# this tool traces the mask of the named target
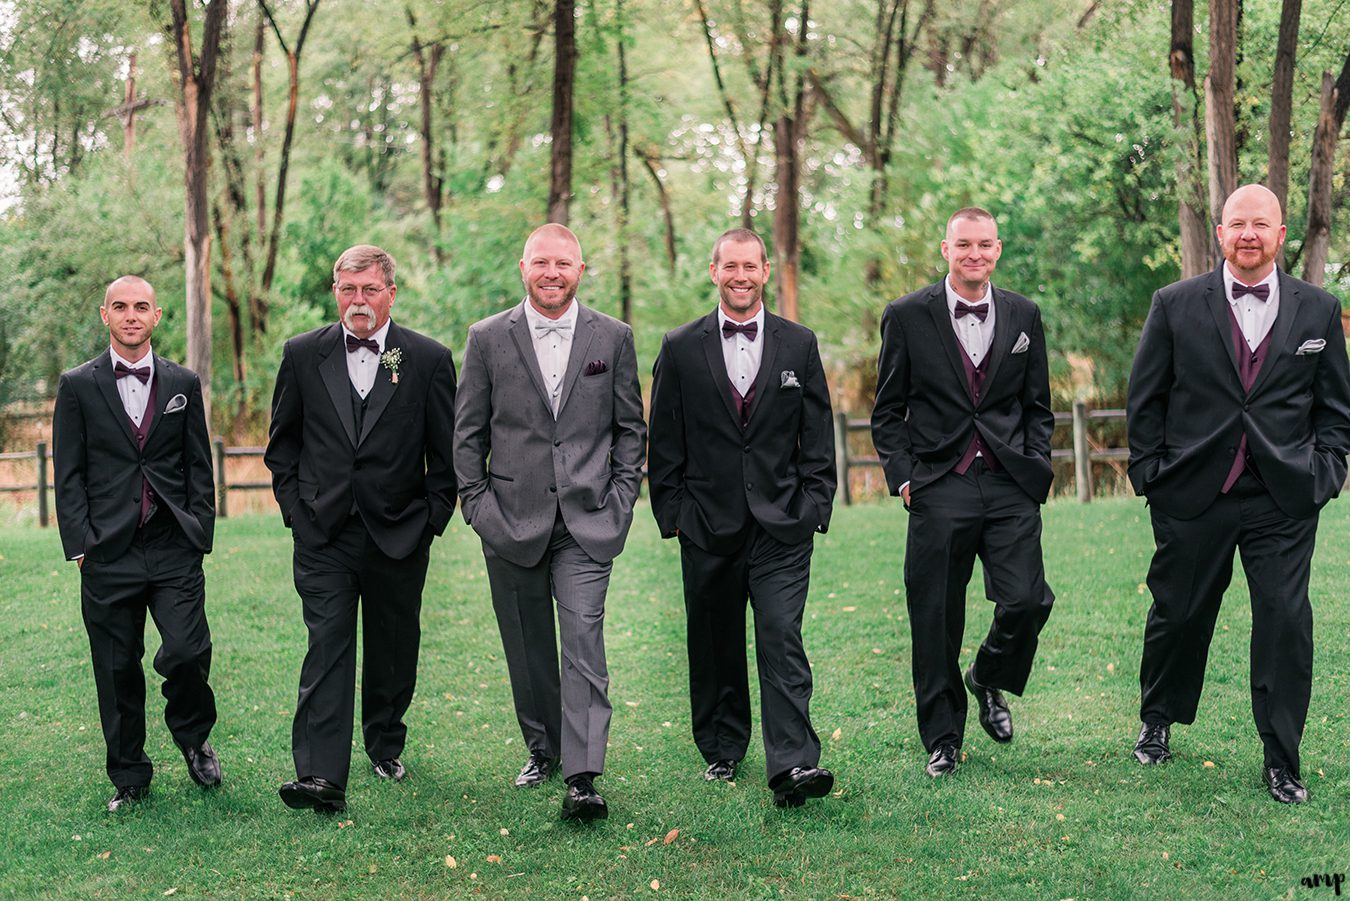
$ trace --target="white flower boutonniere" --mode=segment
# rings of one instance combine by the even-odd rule
[[[399,380],[399,370],[402,358],[402,352],[401,348],[394,347],[386,350],[380,357],[380,364],[391,372],[391,382],[396,385]]]

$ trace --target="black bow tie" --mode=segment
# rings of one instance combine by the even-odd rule
[[[126,377],[131,376],[140,380],[142,384],[147,384],[151,376],[151,369],[149,366],[136,368],[128,367],[120,361],[115,364],[115,377],[119,380]]]
[[[1235,301],[1239,298],[1245,295],[1250,295],[1263,302],[1268,301],[1270,294],[1270,286],[1267,282],[1255,285],[1245,285],[1240,282],[1234,281],[1232,289],[1232,294]]]
[[[360,348],[364,347],[368,349],[373,353],[379,355],[379,345],[377,341],[372,338],[362,339],[347,333],[346,338],[346,349],[348,353],[354,353]]]
[[[982,322],[986,322],[989,311],[989,307],[988,303],[983,303],[976,305],[969,305],[962,301],[957,301],[954,316],[958,320],[968,315],[974,315]]]
[[[742,324],[737,324],[729,320],[722,323],[722,334],[724,338],[732,338],[735,334],[740,333],[745,335],[747,339],[753,342],[756,338],[758,331],[758,323],[753,321]]]

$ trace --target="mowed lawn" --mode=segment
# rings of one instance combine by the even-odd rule
[[[915,722],[901,569],[906,517],[898,502],[836,509],[833,529],[818,540],[804,632],[817,683],[812,712],[837,792],[798,810],[776,810],[756,739],[735,784],[707,784],[690,736],[678,546],[660,541],[647,507],[617,563],[608,602],[607,641],[614,708],[608,770],[599,784],[611,805],[611,818],[585,827],[558,820],[562,783],[518,791],[511,784],[524,758],[477,541],[459,518],[433,549],[424,608],[419,689],[410,713],[403,785],[378,783],[356,741],[346,815],[331,817],[284,809],[275,792],[292,775],[289,731],[305,632],[292,586],[289,538],[276,517],[222,520],[207,564],[208,607],[216,645],[212,681],[220,704],[213,740],[224,764],[224,787],[207,794],[192,784],[162,722],[157,675],[148,670],[158,639],[147,629],[149,752],[158,767],[150,799],[126,816],[105,811],[110,788],[73,566],[62,562],[56,530],[0,528],[0,897],[1330,897],[1329,889],[1303,887],[1303,877],[1350,871],[1350,502],[1333,502],[1323,519],[1311,590],[1315,609],[1316,677],[1302,761],[1311,801],[1298,809],[1277,805],[1265,795],[1247,685],[1250,613],[1239,575],[1219,619],[1199,721],[1173,735],[1175,760],[1145,771],[1129,755],[1137,727],[1138,663],[1148,596],[1143,586],[1152,539],[1143,503],[1131,498],[1083,505],[1059,500],[1046,508],[1047,571],[1058,596],[1026,698],[1012,700],[1017,740],[997,747],[983,735],[971,711],[965,750],[969,758],[954,778],[933,782],[925,774]],[[990,608],[977,575],[968,602],[964,664],[987,628]]]

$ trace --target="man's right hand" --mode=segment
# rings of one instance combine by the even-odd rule
[[[906,508],[910,507],[910,498],[911,498],[909,485],[907,483],[902,489],[900,495]]]
[[[77,568],[82,569],[83,564],[85,557],[81,556],[75,559],[75,561],[77,564]]]

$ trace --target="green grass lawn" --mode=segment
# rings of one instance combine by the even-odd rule
[[[150,799],[128,814],[112,816],[75,567],[62,562],[56,530],[0,528],[0,897],[1026,897],[1027,898],[1331,896],[1301,884],[1303,876],[1350,871],[1350,504],[1334,502],[1324,517],[1312,581],[1317,679],[1302,754],[1311,801],[1297,809],[1274,804],[1260,780],[1261,750],[1249,712],[1249,610],[1240,578],[1220,615],[1199,722],[1173,732],[1174,761],[1146,771],[1129,755],[1136,730],[1142,627],[1149,602],[1143,583],[1152,539],[1142,502],[1102,500],[1088,507],[1057,501],[1046,509],[1046,566],[1058,597],[1026,697],[1012,700],[1018,739],[996,747],[979,728],[972,708],[965,749],[969,758],[954,778],[933,782],[915,728],[901,568],[906,517],[897,501],[835,511],[834,529],[818,539],[805,637],[815,672],[813,719],[825,745],[822,763],[836,771],[836,795],[800,809],[779,810],[767,790],[757,741],[734,784],[707,784],[690,736],[678,546],[660,540],[644,504],[625,553],[615,564],[606,623],[614,712],[607,772],[599,784],[611,805],[611,818],[585,827],[559,821],[560,780],[528,792],[511,783],[523,759],[479,546],[459,516],[447,537],[434,544],[424,614],[419,689],[408,717],[410,778],[401,785],[377,783],[355,742],[347,812],[336,818],[285,809],[275,793],[292,776],[289,735],[305,632],[290,575],[290,542],[277,517],[223,520],[217,530],[217,552],[206,561],[219,722],[211,738],[224,763],[224,787],[207,794],[191,783],[163,724],[158,678],[148,666],[159,639],[148,629],[147,668],[150,754],[158,768]],[[990,610],[977,579],[970,595],[965,663],[988,627]]]

